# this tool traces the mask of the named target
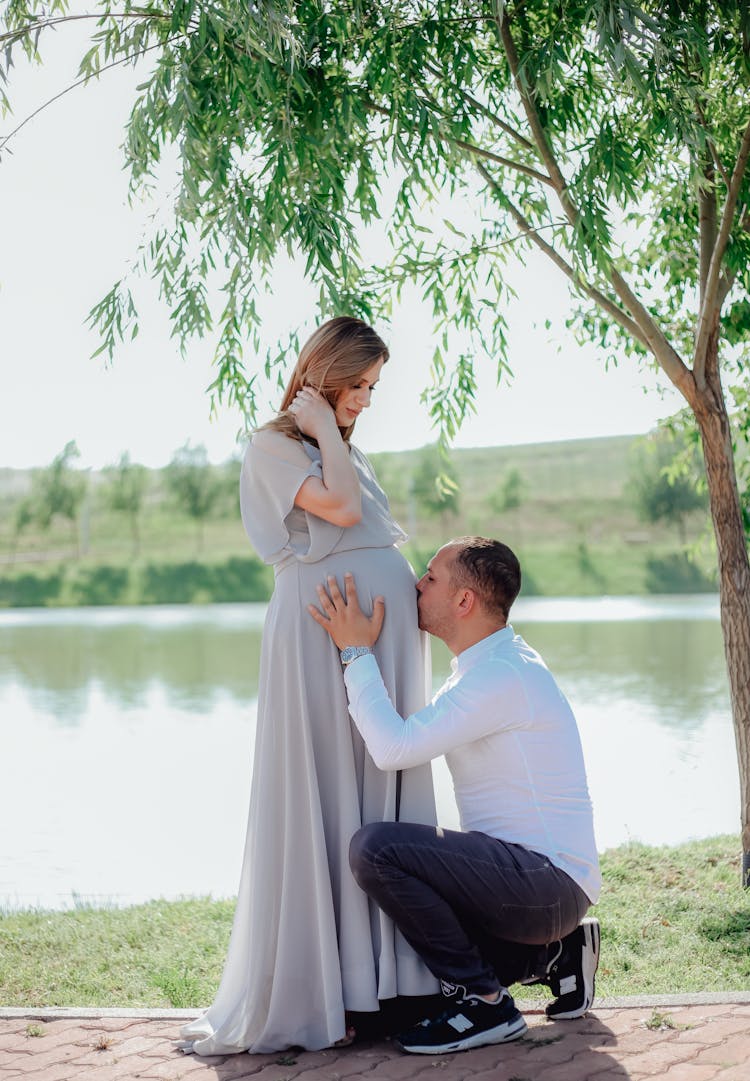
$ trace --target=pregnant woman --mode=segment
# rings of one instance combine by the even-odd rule
[[[339,652],[324,630],[311,621],[306,606],[316,599],[316,586],[332,574],[342,583],[345,570],[354,572],[363,608],[379,595],[386,597],[386,622],[376,647],[380,669],[397,710],[405,717],[423,706],[430,694],[427,637],[418,630],[414,573],[396,548],[406,537],[391,517],[387,501],[365,456],[349,442],[358,414],[368,406],[389,351],[377,334],[359,319],[340,317],[321,325],[303,347],[276,418],[253,434],[242,468],[241,507],[245,528],[259,555],[275,569],[275,586],[266,617],[261,655],[256,741],[246,848],[229,953],[216,999],[205,1015],[182,1029],[186,1049],[202,1055],[274,1051],[294,1046],[315,1050],[351,1039],[345,1014],[377,1012],[381,1000],[435,993],[436,982],[390,922],[355,884],[348,865],[349,840],[363,823],[397,820],[432,824],[436,822],[430,765],[395,773],[377,770],[349,716]]]

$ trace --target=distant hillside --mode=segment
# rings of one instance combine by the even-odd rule
[[[566,595],[688,591],[713,588],[715,560],[707,512],[695,512],[685,520],[686,545],[674,524],[647,524],[639,519],[630,487],[637,436],[622,436],[527,445],[454,450],[447,465],[458,485],[449,508],[436,507],[435,479],[442,466],[434,447],[370,456],[395,516],[411,537],[406,552],[419,571],[436,547],[452,536],[472,533],[499,536],[517,550],[525,571],[524,592]],[[244,599],[240,561],[252,560],[253,554],[240,523],[237,501],[238,462],[210,468],[221,474],[222,495],[202,531],[177,507],[167,489],[163,470],[149,471],[148,491],[138,524],[141,545],[135,547],[126,517],[107,508],[105,475],[92,472],[77,539],[66,522],[56,519],[47,533],[31,526],[17,534],[14,525],[21,498],[31,489],[31,471],[0,469],[0,573],[16,582],[23,575],[56,574],[60,586],[34,595],[54,598],[34,603],[70,603],[73,596],[83,603],[89,594],[81,582],[97,579],[96,604],[111,594],[121,601],[148,599],[133,575],[159,574],[180,599],[180,584],[192,576],[202,584],[186,590],[185,599],[213,599],[218,588],[222,599]],[[21,603],[18,584],[0,591],[0,604]],[[270,578],[253,571],[253,590],[267,590]],[[232,563],[232,572],[219,590],[219,567]],[[213,578],[194,568],[210,565]],[[176,565],[193,567],[189,573]]]

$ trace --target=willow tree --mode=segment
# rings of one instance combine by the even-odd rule
[[[80,73],[85,80],[120,62],[139,64],[142,74],[123,144],[135,194],[177,170],[175,191],[139,252],[140,271],[157,279],[180,340],[209,331],[217,336],[215,394],[251,410],[262,361],[244,359],[259,330],[257,301],[280,250],[302,257],[308,277],[320,286],[320,309],[383,317],[405,284],[416,281],[433,309],[436,347],[429,401],[437,422],[448,438],[474,403],[476,365],[488,358],[500,375],[508,369],[505,314],[510,294],[504,271],[506,261],[540,252],[569,280],[571,324],[582,339],[600,342],[602,358],[658,366],[682,393],[700,431],[718,555],[722,619],[741,778],[743,878],[750,876],[750,576],[730,421],[733,402],[748,401],[743,364],[750,325],[750,186],[746,169],[750,146],[750,14],[741,0],[558,0],[257,0],[154,0],[143,5],[101,3]],[[33,7],[27,0],[6,0],[4,78],[19,47],[38,60],[49,28],[72,18],[63,0]],[[129,282],[119,281],[91,314],[110,353],[138,321]],[[366,242],[373,232],[390,246],[381,266],[373,267]]]

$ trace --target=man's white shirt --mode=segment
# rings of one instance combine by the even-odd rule
[[[392,704],[373,655],[358,658],[344,669],[350,712],[376,765],[383,770],[405,769],[444,755],[452,776],[462,831],[476,830],[540,853],[575,880],[594,904],[599,896],[601,882],[593,826],[593,818],[579,734],[572,710],[540,656],[508,625],[458,655],[451,663],[451,674],[427,707],[403,719]]]

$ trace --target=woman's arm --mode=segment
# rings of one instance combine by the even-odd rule
[[[323,477],[307,477],[295,496],[295,505],[335,525],[345,527],[353,525],[360,521],[362,515],[360,482],[350,457],[349,448],[341,436],[334,411],[320,393],[309,387],[299,391],[290,407],[301,433],[316,438],[321,454]]]

